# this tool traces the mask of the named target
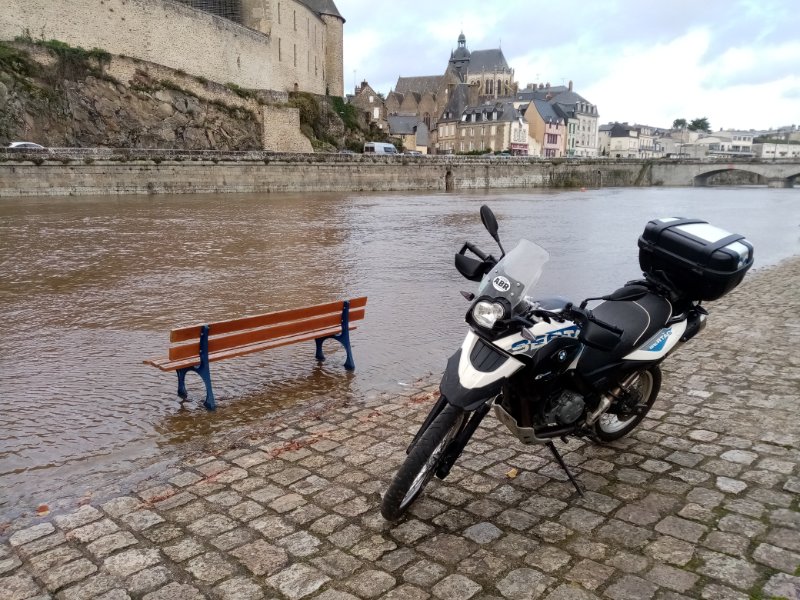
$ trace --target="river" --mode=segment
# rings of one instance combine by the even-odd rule
[[[132,481],[189,441],[208,440],[263,423],[275,409],[326,396],[360,399],[381,392],[402,392],[415,379],[440,371],[464,334],[463,314],[468,306],[458,292],[474,288],[453,269],[453,254],[467,238],[492,253],[497,249],[479,221],[478,208],[485,202],[495,210],[506,249],[525,236],[547,248],[552,256],[538,290],[575,299],[602,294],[639,275],[636,241],[648,219],[664,216],[698,216],[728,230],[744,233],[755,244],[758,269],[800,252],[800,189],[735,188],[635,188],[576,191],[520,191],[392,194],[230,195],[8,199],[0,201],[0,389],[0,521],[57,499],[88,494],[113,482]],[[200,405],[203,386],[193,374],[186,378],[193,401],[181,405],[175,395],[176,376],[142,364],[143,359],[164,355],[170,327],[368,295],[366,319],[352,335],[356,372],[348,375],[342,368],[343,355],[331,341],[328,361],[320,367],[315,361],[311,342],[211,365],[219,409],[209,414]]]

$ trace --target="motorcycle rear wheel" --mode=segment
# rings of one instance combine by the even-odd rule
[[[467,420],[467,413],[459,408],[448,404],[439,414],[410,451],[403,464],[395,475],[382,500],[381,513],[386,520],[395,521],[402,517],[426,486],[435,473],[447,448],[460,431]]]
[[[609,413],[603,414],[596,423],[594,427],[595,433],[600,440],[607,442],[618,440],[632,432],[644,418],[657,398],[661,383],[661,372],[658,366],[653,366],[640,372],[639,377],[635,384],[636,392],[641,396],[637,407],[640,412],[627,418],[621,418],[617,415]]]

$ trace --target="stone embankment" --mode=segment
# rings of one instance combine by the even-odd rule
[[[52,149],[48,152],[24,155],[0,152],[0,197],[51,195],[80,195],[216,193],[232,193],[390,191],[510,188],[636,186],[646,164],[640,161],[587,161],[545,160],[522,157],[508,158],[380,156],[336,154],[302,154],[259,152],[216,153],[161,150]]]
[[[286,410],[262,428],[237,438],[228,449],[182,458],[175,467],[126,494],[75,507],[73,512],[19,520],[0,539],[0,597],[9,600],[34,598],[175,600],[200,598],[349,600],[360,599],[642,600],[800,598],[800,422],[797,417],[800,382],[800,327],[790,319],[800,308],[800,259],[792,259],[767,272],[751,274],[731,296],[711,305],[707,331],[667,359],[659,401],[632,437],[607,446],[572,442],[560,448],[587,491],[581,499],[542,448],[522,446],[490,416],[445,482],[434,481],[402,522],[390,525],[379,516],[380,495],[404,457],[404,448],[433,402],[437,384],[423,381],[415,394],[362,398],[325,398],[313,407]]]

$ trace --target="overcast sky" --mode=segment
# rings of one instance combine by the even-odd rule
[[[668,128],[676,118],[708,117],[713,131],[722,128],[763,129],[800,123],[800,0],[564,0],[560,1],[524,0],[482,1],[476,0],[335,0],[346,21],[344,69],[346,93],[352,93],[355,81],[365,79],[379,92],[388,93],[399,76],[442,75],[462,28],[470,50],[501,47],[521,86],[533,81],[559,85],[572,79],[575,90],[598,107],[600,122],[625,121]]]

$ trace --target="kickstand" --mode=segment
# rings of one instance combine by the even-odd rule
[[[555,458],[568,477],[571,482],[581,497],[584,497],[584,494],[579,485],[558,451],[553,442],[549,442],[545,445],[548,447]]]

